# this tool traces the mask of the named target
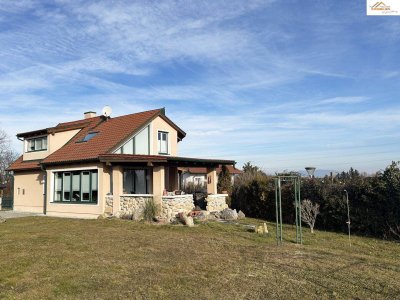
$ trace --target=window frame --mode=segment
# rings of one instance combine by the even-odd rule
[[[27,153],[34,152],[47,151],[48,149],[48,136],[42,136],[38,137],[35,137],[26,139],[26,147],[25,152]],[[40,149],[36,149],[37,141],[38,141],[40,140],[41,147]],[[33,150],[31,150],[31,144],[33,141]],[[43,146],[45,144],[46,146],[44,149]],[[44,143],[44,139],[45,140],[47,141]]]
[[[86,204],[97,205],[99,202],[99,169],[76,169],[74,170],[57,170],[53,171],[52,177],[53,183],[52,199],[51,203],[64,204]],[[82,200],[83,198],[82,177],[84,173],[89,173],[89,200]],[[73,200],[73,177],[74,173],[79,173],[79,200]],[[66,173],[70,173],[69,192],[69,200],[64,200],[64,178]],[[56,177],[61,173],[61,190],[56,190]],[[95,189],[93,187],[92,180],[93,174],[97,174],[97,183]],[[60,200],[56,200],[56,196],[57,192],[61,193]],[[94,190],[97,193],[96,200],[93,200],[93,194]]]
[[[169,133],[168,131],[158,130],[157,133],[157,140],[158,154],[165,155],[169,155]],[[161,150],[162,150],[161,144],[162,140],[162,135],[165,134],[166,138],[165,142],[166,144],[166,152],[162,152]],[[161,133],[161,139],[159,138],[160,136]]]
[[[124,168],[123,171],[123,180],[122,185],[123,191],[123,195],[152,195],[152,185],[153,181],[151,176],[152,172],[151,168],[141,167],[132,167],[128,168]],[[128,171],[139,171],[144,169],[145,173],[145,186],[146,192],[145,194],[141,193],[124,193],[125,179],[125,172]],[[136,187],[135,186],[135,177],[132,177],[132,184],[134,192],[135,192]],[[149,176],[149,180],[147,180],[148,175]]]
[[[86,133],[86,134],[82,139],[77,141],[76,143],[86,143],[90,141],[92,139],[98,135],[99,131],[94,131],[96,132],[90,132]]]

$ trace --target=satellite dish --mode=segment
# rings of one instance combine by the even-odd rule
[[[110,106],[105,106],[102,110],[103,117],[104,115],[107,119],[108,118],[111,116],[112,110]]]

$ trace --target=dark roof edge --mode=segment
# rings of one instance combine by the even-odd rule
[[[19,133],[15,136],[17,136],[17,138],[31,136],[46,134],[53,128],[45,128],[47,129],[43,129],[32,131],[27,132]]]
[[[97,162],[99,162],[100,161],[98,157],[94,158],[92,158],[80,159],[63,161],[47,162],[43,162],[39,164],[43,166],[45,167],[47,166],[60,165],[67,165],[79,163]]]
[[[140,131],[146,124],[150,123],[158,116],[159,116],[162,111],[162,109],[158,109],[158,112],[153,116],[142,123],[139,127],[128,134],[114,145],[108,149],[107,149],[106,153],[108,154],[112,154],[113,153],[109,153],[113,150],[118,150],[115,148],[121,144],[123,144],[128,141],[131,136],[134,135]],[[145,111],[143,112],[139,112],[142,113],[148,112],[150,111]],[[121,117],[128,116],[126,115],[122,116],[119,117]]]
[[[178,136],[180,139],[181,140],[186,136],[186,132],[184,131],[178,126],[170,119],[164,114],[160,114],[159,116],[178,132]]]

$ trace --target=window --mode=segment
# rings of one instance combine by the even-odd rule
[[[27,142],[27,152],[40,151],[47,150],[47,137],[39,137],[41,138],[36,138],[28,139]]]
[[[98,174],[97,170],[91,170],[89,171],[58,172],[54,173],[54,202],[84,203],[97,203],[98,199]]]
[[[132,138],[128,141],[122,146],[115,151],[115,153],[120,154],[141,154],[145,155],[150,154],[150,147],[149,143],[150,141],[149,134],[150,136],[150,131],[149,126],[147,126],[144,128]]]
[[[159,154],[168,154],[168,133],[166,132],[159,131],[158,134],[158,150]]]
[[[81,140],[76,143],[82,142],[86,142],[93,138],[94,137],[99,133],[97,132],[93,132],[89,133]]]
[[[123,176],[123,194],[151,194],[151,184],[150,177],[148,169],[125,169]]]

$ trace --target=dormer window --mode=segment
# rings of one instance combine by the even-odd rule
[[[158,150],[159,154],[168,154],[168,132],[160,131],[158,131]]]
[[[93,132],[89,133],[81,140],[78,142],[86,142],[88,141],[97,135],[98,132]]]
[[[48,150],[47,149],[47,136],[43,137],[27,139],[27,152],[42,151]]]

